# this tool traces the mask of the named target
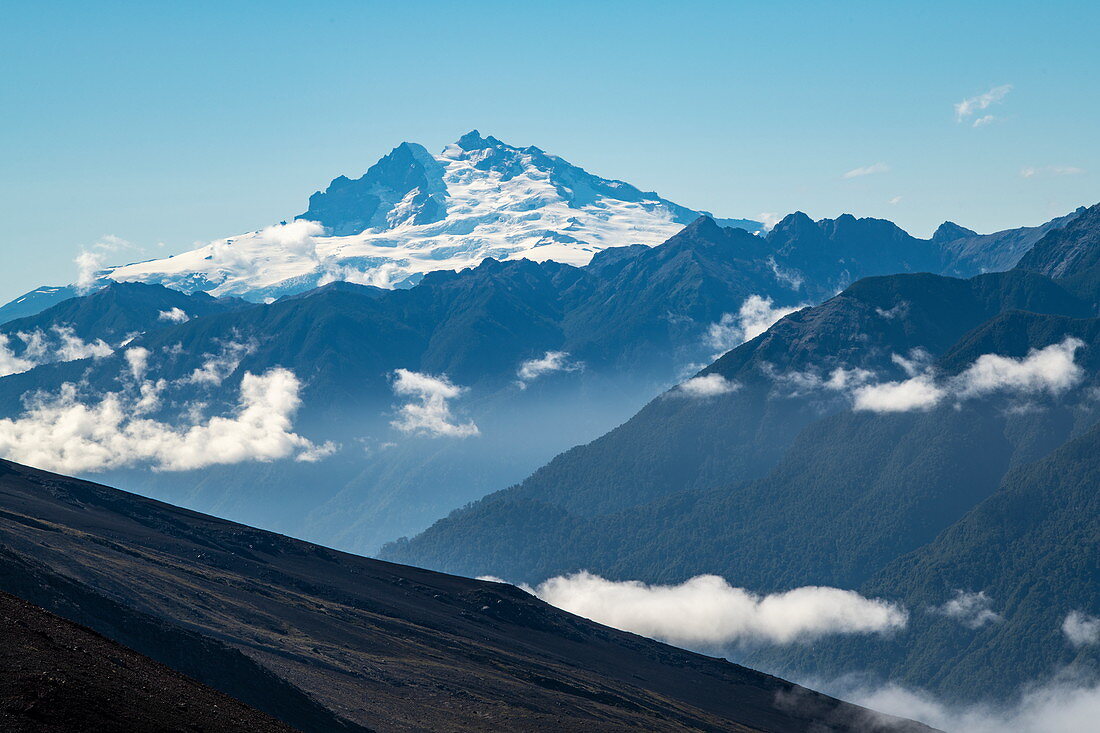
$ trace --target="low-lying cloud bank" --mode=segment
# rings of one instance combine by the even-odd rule
[[[852,688],[844,686],[828,686],[832,693],[881,713],[916,720],[949,733],[1077,733],[1096,730],[1100,716],[1100,685],[1094,680],[1083,679],[1071,674],[1065,674],[1045,684],[1028,686],[1015,704],[1002,706],[984,705],[952,705],[944,703],[930,694],[896,685],[873,688]]]
[[[293,418],[300,405],[300,382],[290,370],[275,367],[259,375],[246,372],[241,379],[237,403],[228,415],[203,418],[197,405],[190,405],[191,418],[181,417],[181,423],[176,425],[148,416],[161,406],[161,397],[170,384],[164,380],[144,380],[149,364],[150,351],[137,346],[125,352],[126,386],[118,392],[109,392],[90,399],[81,395],[77,385],[65,382],[56,394],[40,393],[30,398],[22,416],[0,419],[0,456],[43,469],[69,473],[92,473],[144,464],[158,471],[180,471],[250,461],[268,461],[292,457],[299,461],[316,461],[336,451],[334,444],[317,445],[293,431]]]
[[[800,396],[816,390],[847,394],[854,410],[884,413],[928,410],[950,401],[960,402],[1000,393],[1023,397],[1044,394],[1058,396],[1083,381],[1084,369],[1075,362],[1076,352],[1086,345],[1076,337],[1067,337],[1060,342],[1040,349],[1031,349],[1026,356],[1017,358],[985,353],[959,374],[948,377],[938,377],[933,370],[930,357],[917,349],[908,357],[894,355],[892,360],[908,374],[905,380],[878,382],[872,372],[858,368],[853,369],[837,368],[825,376],[813,371],[781,373],[773,369],[766,373],[790,396]]]
[[[415,400],[398,407],[397,416],[391,423],[393,427],[406,434],[434,437],[468,437],[478,435],[480,431],[473,421],[462,423],[456,422],[448,401],[460,396],[466,389],[452,383],[445,375],[437,376],[421,373],[402,368],[394,371],[393,389],[396,396],[409,397]]]
[[[677,585],[651,585],[636,581],[612,581],[587,572],[550,578],[534,588],[520,586],[541,599],[559,608],[609,626],[682,646],[696,648],[743,644],[787,644],[807,642],[831,634],[887,633],[905,627],[908,617],[906,612],[885,601],[865,598],[852,591],[826,587],[805,587],[768,595],[760,595],[731,585],[719,576],[701,575]]]
[[[904,381],[865,385],[856,389],[853,396],[855,409],[879,412],[897,412],[932,408],[947,398],[964,399],[980,397],[999,392],[1007,392],[1026,395],[1044,392],[1055,395],[1065,391],[1079,382],[1083,374],[1082,368],[1075,363],[1075,352],[1085,345],[1079,338],[1067,337],[1062,342],[1039,349],[1032,349],[1023,359],[991,354],[982,355],[960,374],[937,382],[930,373],[915,375]]]

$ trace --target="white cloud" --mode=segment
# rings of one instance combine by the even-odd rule
[[[881,173],[885,173],[890,171],[890,167],[884,162],[878,162],[873,164],[853,169],[845,172],[841,178],[848,179]]]
[[[945,390],[937,386],[931,376],[921,375],[907,380],[860,386],[853,393],[854,409],[878,412],[901,412],[928,409],[938,404],[947,394]]]
[[[854,409],[878,412],[900,412],[930,409],[948,398],[965,399],[985,396],[997,392],[1011,392],[1017,394],[1032,394],[1042,392],[1057,395],[1078,384],[1084,372],[1075,362],[1075,352],[1085,345],[1079,338],[1067,337],[1060,343],[1029,351],[1025,357],[1015,358],[992,354],[982,355],[961,373],[939,383],[930,371],[916,373],[919,368],[928,369],[914,357],[908,360],[895,354],[894,359],[910,376],[907,380],[863,385],[853,391]]]
[[[763,224],[764,231],[770,231],[781,221],[783,217],[775,213],[767,212],[758,213],[757,219]]]
[[[1081,175],[1085,173],[1085,169],[1074,166],[1041,166],[1037,167],[1029,166],[1021,169],[1020,175],[1024,178],[1045,177],[1054,177],[1076,175]]]
[[[525,388],[527,384],[547,374],[564,371],[569,372],[576,371],[584,367],[582,363],[571,361],[567,352],[561,351],[547,351],[543,357],[522,362],[517,371],[517,375],[519,379],[518,384],[521,388]]]
[[[979,112],[985,110],[994,104],[1001,102],[1012,89],[1012,85],[1002,85],[993,88],[981,94],[965,99],[954,106],[957,122],[962,122],[972,117]],[[987,115],[978,119],[984,119],[993,116]],[[980,124],[986,124],[991,120],[986,120]],[[976,122],[973,126],[981,126]]]
[[[1069,613],[1063,621],[1062,630],[1068,641],[1074,646],[1094,645],[1100,642],[1100,619],[1076,610]]]
[[[733,392],[740,388],[740,384],[729,380],[717,373],[713,373],[695,377],[680,384],[673,390],[673,394],[677,394],[689,397],[702,398],[716,396]]]
[[[898,195],[893,197],[889,199],[887,203],[890,205],[897,205],[903,200],[902,196]]]
[[[292,431],[292,418],[300,405],[299,382],[291,371],[276,367],[259,376],[246,372],[241,383],[238,402],[231,416],[216,416],[202,422],[176,426],[142,417],[144,400],[153,399],[164,384],[143,383],[140,396],[125,392],[106,393],[93,402],[81,402],[76,385],[66,382],[56,395],[38,395],[19,418],[0,419],[0,453],[6,458],[44,469],[68,473],[92,473],[121,467],[148,465],[159,471],[185,471],[215,465],[295,457],[299,460],[314,460],[335,450],[332,444],[318,446]],[[131,371],[142,359],[127,357]]]
[[[237,371],[244,357],[255,351],[256,343],[252,340],[245,342],[229,341],[222,343],[220,351],[216,354],[207,353],[201,366],[194,369],[188,380],[193,383],[214,386],[220,385],[225,379]]]
[[[795,269],[791,268],[784,268],[777,263],[774,257],[769,256],[767,263],[778,281],[797,291],[801,288],[804,281],[802,274]]]
[[[984,591],[978,592],[969,592],[961,590],[956,590],[954,597],[942,605],[934,608],[934,612],[953,619],[970,629],[977,629],[989,623],[997,623],[1003,620],[1001,616],[992,610],[992,600]]]
[[[852,702],[885,714],[919,721],[938,729],[955,733],[1073,733],[1094,730],[1100,717],[1100,686],[1094,682],[1069,677],[1025,688],[1019,699],[1013,705],[998,707],[986,704],[970,705],[949,705],[926,693],[894,685],[873,689],[840,689],[836,692]],[[888,722],[870,711],[869,716],[882,723]]]
[[[418,401],[402,405],[398,410],[398,417],[390,424],[403,433],[436,437],[468,437],[478,435],[480,431],[472,421],[460,424],[455,422],[448,401],[462,394],[466,388],[455,385],[445,376],[434,376],[398,368],[394,373],[393,391],[396,395],[411,397]]]
[[[174,323],[183,323],[189,321],[190,317],[185,311],[178,307],[173,307],[166,311],[158,311],[158,320]]]
[[[908,615],[896,606],[881,600],[865,598],[852,591],[826,587],[803,587],[780,593],[761,595],[731,585],[718,576],[700,575],[677,585],[650,585],[636,581],[611,581],[586,572],[548,579],[530,591],[546,602],[577,615],[623,630],[693,648],[740,644],[788,644],[806,642],[831,634],[886,633],[905,627]]]
[[[0,377],[27,371],[37,366],[50,363],[72,361],[88,358],[102,358],[110,355],[114,352],[110,345],[100,339],[90,342],[86,342],[76,335],[72,325],[55,325],[47,332],[37,329],[30,332],[16,332],[15,337],[24,344],[21,353],[16,354],[11,337],[6,334],[0,334]]]
[[[731,349],[756,337],[768,330],[773,324],[785,316],[798,310],[802,307],[776,307],[771,298],[751,294],[741,305],[737,314],[724,313],[719,321],[708,327],[707,340],[710,346],[718,350],[714,358],[720,356]]]
[[[51,330],[56,334],[58,341],[55,347],[54,357],[49,361],[74,361],[87,358],[103,358],[112,354],[113,350],[107,343],[100,339],[90,342],[86,342],[76,335],[72,326],[54,326]]]
[[[972,122],[972,127],[976,128],[985,126],[995,121],[996,117],[990,114],[991,115],[985,115],[977,118]]]
[[[6,334],[0,333],[0,377],[24,372],[32,369],[35,365],[34,361],[17,356],[11,347],[10,337]]]
[[[75,285],[78,292],[82,294],[89,292],[97,282],[99,273],[104,269],[107,255],[121,250],[134,248],[130,243],[118,237],[111,235],[106,235],[89,248],[82,248],[74,260],[78,271]]]
[[[286,252],[307,259],[318,260],[315,237],[324,235],[324,226],[318,222],[298,219],[290,222],[267,227],[260,231],[258,237],[261,242],[281,248]]]
[[[1074,361],[1076,351],[1084,346],[1084,342],[1076,338],[1068,337],[1058,344],[1054,344],[1041,349],[1031,349],[1025,358],[1019,359],[992,354],[982,355],[968,368],[952,380],[954,392],[961,397],[972,397],[1005,390],[1026,393],[1046,391],[1055,394],[1065,391],[1080,381],[1084,370]]]
[[[148,368],[150,352],[145,347],[133,347],[127,349],[123,354],[134,380],[139,382],[143,380]]]
[[[306,220],[296,220],[289,222],[269,226],[247,237],[248,247],[238,247],[233,239],[222,240],[211,243],[211,258],[219,267],[235,271],[257,274],[263,271],[265,263],[254,256],[256,246],[277,251],[281,249],[280,255],[288,255],[293,259],[305,260],[316,263],[318,259],[316,237],[324,235],[324,228],[320,223]]]

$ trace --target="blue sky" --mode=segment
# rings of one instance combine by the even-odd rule
[[[925,237],[945,218],[981,231],[1035,223],[1100,199],[1100,81],[1095,29],[1100,26],[1100,3],[918,3],[618,2],[584,3],[409,2],[25,3],[10,0],[0,27],[0,214],[4,219],[0,300],[4,301],[36,285],[72,281],[77,250],[109,234],[134,244],[119,260],[184,251],[200,241],[254,229],[305,211],[307,196],[340,173],[356,176],[403,139],[437,150],[472,127],[515,144],[536,145],[601,175],[623,179],[691,207],[734,218],[802,210],[817,218],[846,212],[888,218]],[[958,120],[956,104],[1000,88],[989,105]]]

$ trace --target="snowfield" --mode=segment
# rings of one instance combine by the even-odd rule
[[[102,273],[113,280],[158,283],[188,292],[203,290],[215,296],[233,295],[259,301],[305,290],[338,280],[387,288],[412,286],[429,271],[468,269],[489,257],[501,260],[523,258],[585,266],[600,249],[639,243],[652,246],[664,241],[704,212],[687,209],[622,182],[599,178],[536,148],[516,148],[472,132],[434,156],[418,145],[404,143],[355,182],[338,177],[327,191],[311,197],[311,210],[295,220],[217,241],[175,256],[112,268]],[[334,235],[361,220],[369,222],[369,228],[354,234]],[[754,221],[722,222],[752,230],[761,227]],[[310,221],[315,204],[320,216],[330,221]]]

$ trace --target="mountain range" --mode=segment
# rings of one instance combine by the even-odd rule
[[[712,573],[760,594],[819,585],[856,591],[908,610],[909,623],[899,634],[825,638],[811,645],[722,649],[731,658],[803,681],[859,672],[959,699],[1006,699],[1034,679],[1100,662],[1096,594],[1094,498],[1100,322],[1100,207],[1083,208],[1043,224],[982,235],[947,221],[928,240],[912,236],[890,221],[849,216],[817,220],[797,211],[768,228],[754,221],[718,219],[618,181],[598,177],[534,147],[517,148],[472,131],[437,156],[405,142],[356,179],[339,176],[294,219],[169,258],[105,268],[90,282],[36,289],[0,309],[0,456],[43,469],[105,481],[137,494],[311,541],[286,553],[339,558],[322,545],[471,577],[489,575],[531,585],[585,570],[612,581],[675,584]],[[124,563],[109,577],[70,565],[64,582],[24,563],[38,551],[26,546],[16,594],[100,632],[298,728],[365,725],[400,703],[351,714],[354,702],[288,690],[325,657],[254,606],[236,608],[248,629],[213,627],[180,602],[126,594],[128,606],[232,647],[208,647],[223,669],[245,670],[258,628],[296,640],[276,653],[261,689],[242,691],[164,656],[101,619],[128,612],[64,583],[77,579],[117,603]],[[156,515],[174,553],[204,553],[223,542],[235,559],[259,530],[217,524],[215,545],[179,547],[166,528],[198,516],[97,488],[102,505]],[[340,573],[447,595],[458,581],[353,560]],[[300,590],[306,576],[265,562],[248,570]],[[715,708],[691,700],[693,725],[721,727]],[[518,591],[468,585],[459,594],[516,600]],[[68,608],[101,608],[92,619],[49,603],[64,585]],[[56,492],[57,480],[14,465],[10,470]],[[343,603],[351,592],[343,578],[318,604]],[[459,681],[434,677],[427,687],[452,692]],[[187,646],[174,631],[156,644]],[[129,528],[119,548],[143,541]],[[98,532],[67,518],[74,532]],[[556,677],[546,689],[574,689]],[[56,511],[40,504],[23,517]],[[528,720],[511,708],[504,720]]]
[[[945,266],[946,249],[909,236],[889,222],[848,216],[815,222],[798,212],[785,218],[763,237],[701,216],[661,245],[614,247],[600,251],[584,268],[550,261],[488,259],[462,272],[434,271],[412,288],[392,289],[338,282],[262,304],[139,283],[117,282],[0,326],[0,365],[10,375],[0,380],[0,440],[9,455],[47,468],[97,476],[146,495],[360,552],[374,552],[386,541],[421,530],[447,512],[524,477],[558,452],[591,439],[626,419],[653,396],[798,305],[822,300],[856,277]],[[272,417],[296,426],[281,429],[282,447],[243,445],[228,458],[168,467],[159,459],[136,454],[104,462],[72,459],[77,454],[93,456],[134,426],[133,420],[116,419],[113,431],[64,432],[64,416],[95,414],[106,406],[142,404],[161,438],[230,417],[239,432],[243,381],[279,369],[289,371],[292,402]],[[44,454],[33,444],[47,438],[60,445]],[[48,408],[26,402],[31,395],[47,396]],[[302,451],[303,440],[325,453]],[[140,374],[131,360],[141,355]]]
[[[913,611],[913,623],[895,639],[829,640],[811,650],[755,650],[741,659],[797,677],[863,672],[958,699],[1007,698],[1023,686],[1074,665],[1090,668],[1098,661],[1096,644],[1064,631],[1075,613],[1086,619],[1097,610],[1095,468],[1100,325],[1095,295],[1100,205],[1042,236],[1014,270],[960,279],[923,273],[865,278],[824,303],[792,314],[656,399],[626,423],[587,445],[565,452],[519,484],[457,511],[419,536],[387,546],[381,556],[447,571],[533,582],[583,569],[611,579],[674,583],[709,572],[763,592],[810,585],[839,586],[894,600]]]

